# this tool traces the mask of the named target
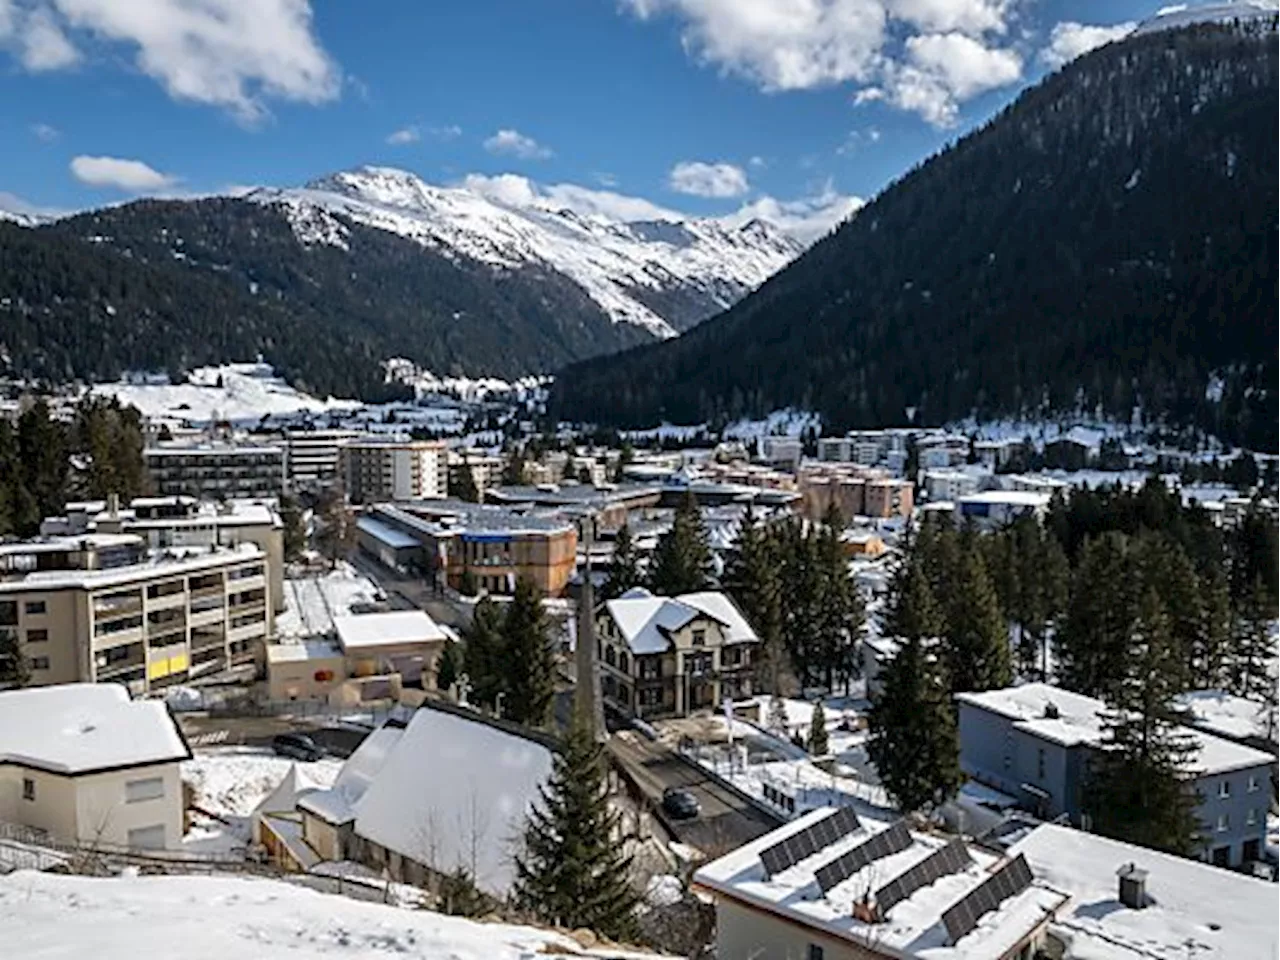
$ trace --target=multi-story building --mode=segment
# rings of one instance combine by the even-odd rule
[[[720,592],[703,592],[663,598],[638,588],[596,608],[596,630],[603,696],[625,710],[640,717],[685,715],[695,710],[718,707],[724,700],[752,696],[752,667],[759,639],[731,599]]]
[[[445,443],[438,441],[368,438],[348,441],[341,449],[345,466],[346,490],[353,503],[367,503],[383,500],[407,500],[443,498],[447,491],[447,455]]]
[[[1036,683],[979,693],[958,693],[962,769],[974,779],[1015,797],[1044,820],[1064,815],[1076,824],[1088,825],[1084,788],[1090,766],[1104,738],[1104,702],[1045,684]],[[1203,858],[1221,866],[1234,866],[1261,859],[1265,849],[1267,813],[1272,795],[1272,755],[1189,727],[1185,732],[1195,751],[1189,762],[1204,841]]]
[[[798,486],[802,499],[802,510],[809,519],[820,520],[832,505],[847,519],[857,516],[864,516],[881,519],[910,515],[914,505],[914,485],[908,481],[892,478],[886,470],[853,464],[823,463],[803,466],[798,474]]]
[[[348,429],[315,429],[311,430],[287,430],[284,434],[284,443],[286,455],[286,474],[289,488],[293,490],[310,489],[315,490],[346,479],[342,474],[341,449],[345,443],[366,437],[360,431]]]
[[[994,528],[1004,526],[1024,516],[1029,516],[1042,519],[1050,503],[1051,494],[1040,492],[1005,490],[991,490],[962,496],[955,500],[954,517],[957,524],[971,523],[981,528]]]
[[[803,456],[803,443],[800,438],[784,436],[765,436],[760,439],[760,455],[762,460],[771,465],[784,466],[793,470],[797,468]]]
[[[257,498],[276,497],[283,491],[285,482],[285,453],[281,445],[245,444],[219,441],[198,443],[161,443],[144,449],[144,459],[154,492],[163,495],[184,495],[209,499]]]
[[[179,763],[192,755],[172,716],[160,701],[132,702],[124,688],[114,684],[74,684],[0,692],[0,821],[29,829],[37,842],[43,838],[107,848],[177,849],[182,841],[184,807]]]
[[[864,510],[863,515],[874,518],[885,519],[896,517],[910,517],[914,508],[914,485],[909,481],[894,479],[878,479],[867,481],[864,494]]]
[[[384,563],[390,557],[396,566],[424,570],[429,578],[458,590],[468,573],[479,589],[498,594],[511,594],[519,578],[529,578],[545,596],[560,596],[575,571],[578,538],[576,525],[570,518],[553,511],[524,513],[498,507],[450,500],[422,501],[375,505],[357,522],[359,548]]]
[[[977,478],[973,475],[962,471],[948,470],[928,470],[923,472],[922,485],[929,501],[954,501],[963,496],[976,492],[978,484]]]
[[[133,694],[140,694],[240,664],[253,664],[273,626],[273,611],[269,602],[266,553],[249,542],[234,548],[194,548],[147,552],[143,539],[135,534],[94,534],[81,537],[57,537],[0,545],[0,630],[15,631],[35,685],[111,681],[125,684]]]

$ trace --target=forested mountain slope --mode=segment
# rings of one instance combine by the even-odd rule
[[[960,417],[1099,408],[1126,421],[1138,405],[1146,416],[1190,423],[1263,449],[1275,449],[1277,420],[1277,52],[1275,18],[1232,26],[1202,25],[1141,35],[1094,51],[1030,89],[991,122],[903,177],[839,229],[730,310],[676,340],[570,366],[557,379],[551,403],[560,416],[626,425],[713,420],[796,406],[819,411],[836,427],[903,423],[913,407],[917,422],[938,423]]]

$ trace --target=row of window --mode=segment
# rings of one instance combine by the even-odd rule
[[[1246,812],[1245,826],[1256,826],[1262,822],[1262,814],[1258,808],[1251,808]],[[1215,826],[1217,832],[1228,832],[1231,828],[1231,822],[1229,813],[1218,814]]]
[[[1231,797],[1232,793],[1231,780],[1224,779],[1219,782],[1217,795],[1219,799],[1227,799]],[[1251,793],[1256,792],[1261,788],[1259,777],[1255,774],[1251,774],[1248,778],[1247,785],[1247,792]]]
[[[162,776],[129,781],[125,782],[125,803],[133,803],[161,799],[165,796],[164,781]],[[22,798],[26,801],[35,802],[37,798],[37,785],[34,778],[24,777],[22,783]],[[136,845],[130,842],[130,846]]]

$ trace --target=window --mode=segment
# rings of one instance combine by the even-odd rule
[[[127,781],[125,785],[126,803],[132,803],[164,798],[164,782],[162,777],[155,777],[139,780]]]
[[[1229,798],[1231,794],[1230,781],[1225,779],[1219,783],[1218,796],[1219,798],[1224,799]]]
[[[31,657],[31,668],[34,670],[46,671],[50,669],[50,658],[46,656]]]
[[[1246,824],[1250,826],[1255,826],[1258,822],[1258,810],[1251,808],[1247,811]]]
[[[1216,826],[1217,832],[1226,832],[1230,826],[1230,822],[1229,815],[1224,813],[1219,815],[1217,819]]]
[[[25,612],[27,616],[36,615],[42,615],[46,613],[46,603],[43,601],[30,601],[25,604]]]
[[[1042,780],[1046,777],[1046,756],[1044,748],[1039,748],[1037,754],[1037,777]]]
[[[24,777],[22,783],[22,796],[24,800],[30,801],[34,801],[36,796],[36,791],[34,779]]]
[[[696,647],[700,647],[705,645],[706,635],[705,629],[695,629],[692,633],[692,645]]]
[[[807,960],[824,960],[824,948],[818,945],[812,944],[808,944]]]
[[[30,629],[26,631],[26,642],[29,644],[46,642],[48,639],[48,631],[45,629]]]
[[[18,621],[18,605],[16,601],[0,601],[0,626],[16,626]]]
[[[1255,792],[1260,789],[1259,777],[1255,774],[1251,774],[1248,779],[1248,792]]]
[[[130,848],[141,849],[163,849],[165,845],[165,829],[163,824],[128,830],[127,843]]]

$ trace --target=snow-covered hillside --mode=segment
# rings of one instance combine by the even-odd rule
[[[347,247],[348,220],[394,233],[449,255],[460,255],[506,269],[546,265],[572,278],[617,322],[634,323],[660,337],[670,337],[716,309],[727,307],[800,254],[802,245],[776,227],[757,219],[735,227],[714,219],[617,221],[601,214],[584,215],[560,207],[543,197],[516,203],[466,186],[444,187],[430,185],[408,171],[368,166],[323,177],[299,189],[261,189],[249,194],[249,199],[284,210],[301,242]],[[702,316],[691,315],[689,304],[695,301]]]
[[[641,956],[637,953],[600,947],[585,950],[566,936],[529,927],[477,922],[427,911],[405,909],[321,893],[276,880],[183,876],[88,878],[21,871],[0,878],[0,917],[4,918],[3,956],[67,960],[133,960],[140,956],[162,955],[192,960],[342,958],[361,960],[396,957],[405,960],[519,960],[575,957],[616,958]]]
[[[1228,23],[1277,16],[1278,8],[1276,3],[1259,0],[1229,0],[1224,2],[1195,5],[1178,4],[1161,8],[1155,15],[1140,23],[1134,31],[1135,35],[1174,29],[1200,23]]]

